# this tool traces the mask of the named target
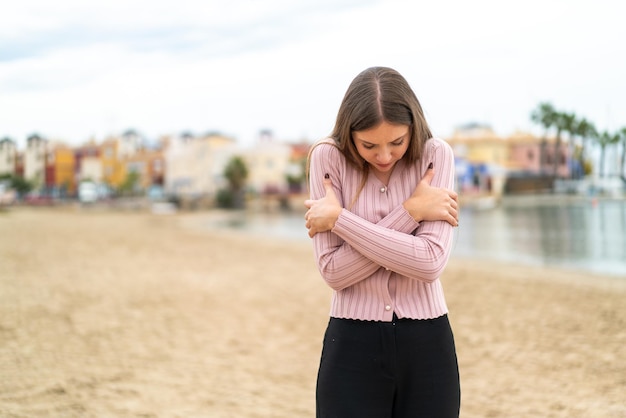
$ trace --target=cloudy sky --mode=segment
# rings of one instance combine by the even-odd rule
[[[118,0],[96,1],[72,0],[20,0],[0,5],[0,137],[10,136],[22,147],[27,136],[33,133],[75,144],[134,128],[148,138],[188,131],[197,134],[215,130],[234,137],[243,144],[254,143],[261,129],[269,129],[281,140],[316,139],[331,131],[340,101],[351,79],[367,66],[381,65],[394,67],[406,77],[418,95],[434,133],[445,138],[456,126],[471,122],[487,123],[503,136],[518,130],[536,130],[528,116],[540,101],[549,101],[558,109],[589,118],[600,129],[616,130],[626,125],[626,30],[617,0],[530,0],[513,2],[494,0],[262,0]]]

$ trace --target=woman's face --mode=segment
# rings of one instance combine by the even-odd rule
[[[365,130],[352,132],[352,137],[359,155],[368,163],[373,171],[377,174],[385,176],[390,174],[397,161],[401,159],[407,150],[409,145],[410,138],[409,125],[391,124],[383,121],[378,125],[373,128]]]

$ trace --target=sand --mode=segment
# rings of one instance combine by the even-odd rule
[[[323,333],[328,319],[330,292],[317,273],[309,243],[257,237],[199,229],[209,213],[159,215],[143,212],[117,212],[71,208],[13,208],[0,213],[0,417],[313,417],[315,380]],[[576,272],[452,258],[443,278],[457,344],[462,384],[462,418],[505,417],[626,417],[626,277],[614,278]]]

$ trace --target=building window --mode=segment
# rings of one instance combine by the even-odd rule
[[[533,161],[534,159],[534,154],[533,150],[528,150],[527,152],[527,156],[528,160]]]

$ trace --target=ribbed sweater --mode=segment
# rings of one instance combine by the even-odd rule
[[[426,142],[421,160],[409,166],[403,159],[397,162],[386,186],[373,174],[369,175],[363,189],[359,192],[362,174],[346,161],[340,151],[327,140],[313,148],[310,159],[310,199],[319,199],[325,195],[323,180],[325,173],[329,174],[335,192],[343,208],[332,230],[316,234],[313,238],[314,252],[321,276],[333,290],[330,312],[331,317],[391,322],[394,311],[399,318],[426,319],[440,317],[448,312],[440,277],[448,261],[452,246],[454,230],[446,221],[431,221],[416,222],[402,205],[411,195],[432,161],[435,173],[431,186],[454,189],[454,157],[451,147],[444,141],[434,138]]]

